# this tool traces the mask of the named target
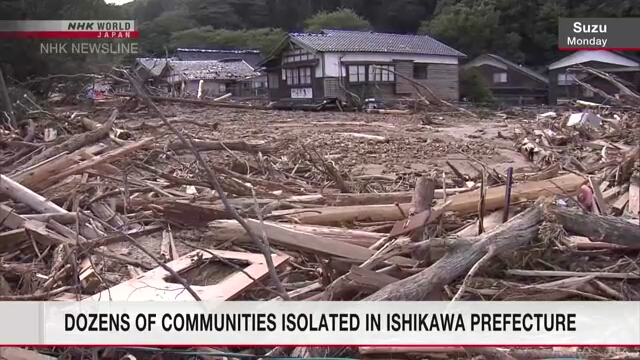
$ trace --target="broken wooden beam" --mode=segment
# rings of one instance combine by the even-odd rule
[[[275,225],[293,230],[293,231],[325,237],[331,239],[348,243],[359,246],[368,248],[374,244],[383,237],[383,234],[372,232],[333,227],[280,223],[276,223],[268,221],[263,222],[268,225]],[[241,225],[234,220],[216,220],[209,223],[208,227],[211,231],[204,234],[204,238],[208,241],[223,242],[234,241],[234,243],[243,242],[250,242],[251,240],[244,230]]]
[[[279,245],[289,249],[303,251],[326,256],[331,256],[363,262],[367,260],[376,253],[370,249],[321,236],[296,231],[292,229],[281,226],[275,223],[260,223],[260,221],[252,219],[245,219],[252,232],[258,236],[262,236],[263,230],[272,245]],[[416,264],[416,261],[407,258],[399,257],[393,257],[387,262],[411,266]]]

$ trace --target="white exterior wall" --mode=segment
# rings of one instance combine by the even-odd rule
[[[356,52],[352,53],[324,53],[322,59],[325,65],[323,77],[335,77],[346,76],[346,69],[342,65],[342,73],[340,73],[340,62],[369,62],[374,63],[379,62],[383,63],[395,60],[410,60],[419,63],[444,64],[458,64],[458,57],[430,55],[403,54],[397,53],[371,53]],[[320,72],[322,72],[322,67],[319,65]]]

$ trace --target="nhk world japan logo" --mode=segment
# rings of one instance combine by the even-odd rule
[[[57,39],[136,39],[140,36],[135,26],[135,21],[131,20],[23,20],[18,21],[0,21],[0,37],[7,38]]]

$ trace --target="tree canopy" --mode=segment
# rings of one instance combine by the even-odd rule
[[[8,19],[135,19],[141,32],[140,43],[145,54],[162,56],[176,47],[202,47],[230,49],[258,49],[267,52],[280,41],[286,32],[317,31],[323,28],[362,30],[399,33],[420,33],[427,34],[461,51],[471,58],[484,52],[494,53],[529,66],[544,66],[561,55],[557,48],[557,17],[627,17],[640,16],[640,0],[612,0],[604,2],[593,0],[364,0],[135,0],[122,6],[107,5],[103,0],[0,0],[0,12]],[[13,64],[12,76],[23,78],[29,75],[77,70],[76,63],[65,60],[57,61],[52,57],[44,59],[38,55],[34,42],[22,41],[0,43],[0,61]]]
[[[333,12],[329,12],[323,11],[316,14],[307,19],[304,23],[306,32],[318,32],[324,29],[326,29],[359,30],[357,31],[371,30],[372,28],[371,24],[360,16],[350,9],[340,9]]]

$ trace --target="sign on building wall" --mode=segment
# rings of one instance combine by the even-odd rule
[[[291,98],[313,98],[312,88],[292,88],[291,91]]]

